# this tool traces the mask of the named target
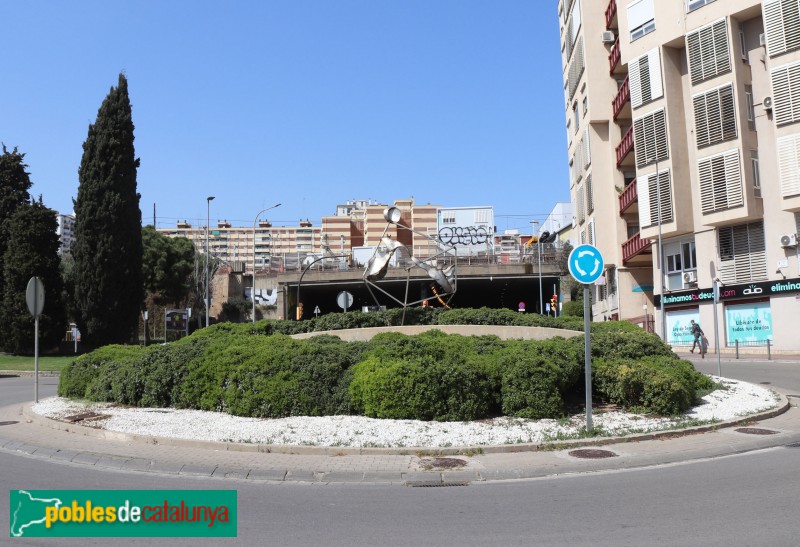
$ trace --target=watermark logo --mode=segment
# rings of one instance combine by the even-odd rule
[[[231,490],[10,490],[10,537],[237,537],[237,491]]]

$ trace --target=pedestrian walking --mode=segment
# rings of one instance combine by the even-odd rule
[[[690,332],[694,338],[693,346],[690,350],[691,353],[694,353],[695,346],[702,352],[702,342],[701,338],[705,335],[700,326],[700,325],[693,320],[691,320],[691,325]]]

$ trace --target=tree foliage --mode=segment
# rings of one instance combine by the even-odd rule
[[[135,156],[134,143],[134,127],[126,77],[120,74],[117,88],[112,87],[99,109],[95,123],[90,125],[79,170],[79,186],[75,209],[76,216],[74,256],[75,301],[78,312],[77,322],[85,341],[93,346],[128,342],[135,336],[140,308],[143,300],[141,212],[139,208],[140,195],[136,192],[139,161]]]
[[[3,294],[3,257],[6,250],[8,238],[7,225],[14,212],[29,201],[30,197],[28,192],[32,184],[24,159],[24,153],[19,153],[16,147],[10,152],[3,143],[0,158],[0,299]]]
[[[58,252],[60,243],[56,230],[56,212],[43,205],[40,201],[20,206],[7,222],[8,239],[3,271],[4,289],[0,314],[0,339],[5,350],[14,353],[31,353],[34,348],[34,320],[27,309],[26,300],[26,287],[31,277],[38,276],[45,286],[45,303],[39,326],[40,344],[45,350],[54,346],[62,339],[66,326],[66,314],[63,303],[62,282]]]
[[[159,305],[178,305],[186,303],[192,288],[195,251],[193,243],[185,237],[169,238],[156,231],[154,227],[147,225],[142,230],[143,256],[143,271],[144,285],[147,292],[153,295],[153,301]]]

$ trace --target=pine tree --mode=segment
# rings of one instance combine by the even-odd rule
[[[58,253],[60,241],[56,231],[57,224],[56,212],[44,206],[40,196],[39,201],[19,206],[7,223],[9,237],[4,259],[3,281],[4,289],[0,314],[0,339],[5,350],[14,353],[32,353],[34,348],[34,320],[27,308],[25,294],[30,277],[36,276],[40,278],[45,288],[45,300],[39,326],[40,346],[45,350],[55,347],[63,337],[67,327],[65,310],[62,298],[62,280],[60,272],[60,259]]]
[[[24,162],[24,154],[18,152],[16,146],[10,153],[3,143],[0,158],[0,299],[3,294],[3,259],[7,246],[8,237],[7,224],[11,217],[18,208],[28,202],[30,197],[28,192],[32,185],[29,174],[26,170],[27,166]]]
[[[139,163],[134,150],[134,127],[126,77],[120,74],[117,88],[113,87],[99,109],[95,123],[90,125],[79,170],[79,187],[75,207],[75,243],[72,253],[74,258],[75,304],[78,311],[77,323],[84,341],[94,347],[111,343],[127,343],[135,337],[139,312],[143,299],[141,217],[136,179]]]

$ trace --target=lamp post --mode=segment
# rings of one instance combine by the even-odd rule
[[[539,293],[540,315],[544,315],[543,300],[542,287],[541,264],[541,242],[537,233],[537,267],[538,275]],[[531,220],[534,232],[538,232],[538,224],[539,224],[537,220]]]
[[[259,216],[272,209],[278,208],[281,204],[281,202],[270,207],[265,208],[256,215],[253,225],[253,257],[252,261],[253,271],[253,277],[251,293],[252,301],[252,322],[255,323],[256,309],[255,296],[256,274],[256,226]]]
[[[663,248],[662,241],[662,216],[661,203],[662,199],[658,156],[656,155],[655,159],[657,194],[657,226],[658,232],[657,236],[658,252],[658,272],[661,289],[660,317],[661,327],[661,335],[663,343],[667,343],[665,311],[665,294],[666,288],[664,280]]]
[[[210,291],[209,280],[209,235],[210,213],[210,202],[215,199],[215,196],[207,196],[207,221],[205,239],[205,312],[206,328],[209,324],[209,295]]]

